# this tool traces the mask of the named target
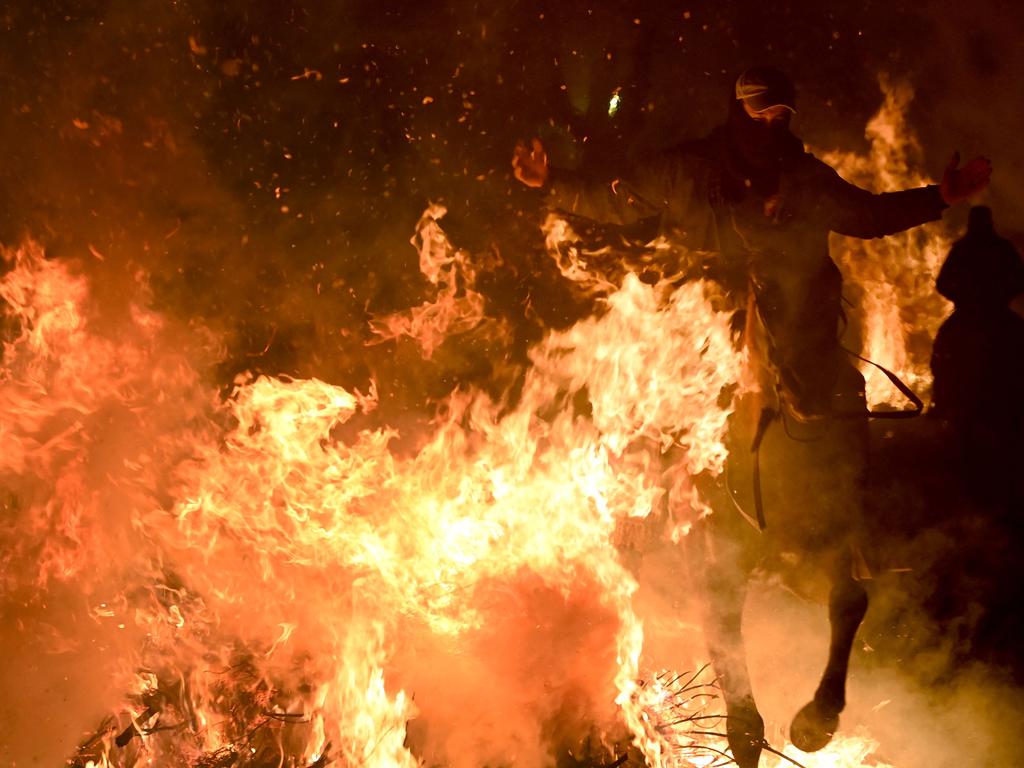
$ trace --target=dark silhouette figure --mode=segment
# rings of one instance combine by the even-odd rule
[[[933,414],[949,422],[961,449],[970,487],[984,498],[1004,501],[1021,459],[1021,432],[1024,427],[1024,400],[1021,389],[1024,378],[1024,319],[1019,315],[1024,297],[1024,263],[1011,243],[995,233],[990,208],[978,205],[970,210],[966,235],[955,243],[935,283],[939,293],[954,303],[954,311],[937,333],[932,359],[934,379]]]

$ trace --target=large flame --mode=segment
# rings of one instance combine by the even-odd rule
[[[142,533],[131,525],[130,512],[157,505],[168,484],[167,472],[212,432],[207,416],[216,398],[200,381],[186,353],[169,351],[183,348],[159,316],[136,302],[127,306],[118,321],[115,339],[93,333],[88,281],[64,263],[45,259],[41,250],[32,244],[3,256],[9,268],[0,283],[0,294],[9,309],[5,324],[11,333],[4,345],[4,363],[0,378],[0,430],[5,448],[0,454],[0,476],[12,498],[4,531],[4,578],[29,578],[43,588],[51,579],[72,580],[94,571],[108,572],[110,559],[123,560],[126,569],[135,566]],[[193,356],[209,338],[200,331],[191,340]],[[140,298],[146,299],[144,286],[140,283]]]
[[[728,387],[738,378],[739,360],[729,341],[727,317],[710,309],[699,283],[673,290],[628,277],[599,314],[538,344],[515,397],[497,403],[478,391],[458,391],[440,406],[434,425],[413,450],[398,451],[393,428],[349,430],[353,415],[373,410],[376,393],[351,392],[318,380],[239,379],[231,398],[219,408],[183,356],[162,354],[163,320],[140,306],[130,308],[131,323],[110,337],[90,314],[87,280],[31,248],[17,252],[1,287],[20,329],[5,353],[3,430],[11,446],[2,468],[18,494],[18,530],[36,534],[10,544],[6,574],[22,574],[24,562],[38,562],[37,581],[78,578],[95,602],[95,620],[136,624],[147,639],[112,682],[131,695],[129,709],[85,745],[79,762],[201,764],[243,757],[383,766],[415,764],[419,756],[457,766],[510,761],[544,765],[576,735],[594,728],[605,751],[642,717],[636,695],[643,631],[630,602],[637,584],[611,543],[619,522],[658,510],[666,488],[662,455],[671,448],[689,473],[721,470]],[[694,504],[690,518],[677,502],[676,527],[703,512],[691,488],[673,471],[673,491]],[[103,418],[131,437],[102,449],[94,442]]]

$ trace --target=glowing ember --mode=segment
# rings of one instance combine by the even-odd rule
[[[639,715],[633,727],[648,765],[669,768],[705,768],[728,760],[724,739],[713,734],[724,733],[725,720],[720,710],[718,690],[704,679],[705,669],[692,673],[674,674],[666,672],[658,674],[646,684],[637,686],[634,692],[635,702],[639,709]]]

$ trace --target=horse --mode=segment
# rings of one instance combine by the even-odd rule
[[[747,666],[741,623],[749,580],[756,566],[767,561],[800,558],[803,577],[807,575],[807,559],[828,577],[829,654],[813,697],[797,711],[790,727],[791,742],[806,753],[820,750],[831,741],[846,703],[846,681],[853,640],[870,603],[864,583],[871,576],[862,553],[863,490],[868,454],[868,411],[863,377],[833,334],[821,334],[796,313],[775,311],[781,306],[799,306],[798,296],[775,303],[754,285],[750,286],[743,340],[757,387],[738,398],[728,426],[726,470],[717,478],[698,478],[698,487],[713,513],[704,517],[685,539],[688,557],[705,596],[704,621],[708,653],[725,700],[727,741],[739,768],[756,768],[765,747],[764,722],[755,702]],[[807,389],[800,393],[801,381],[815,380],[820,403],[807,409]],[[808,284],[795,289],[807,293]]]

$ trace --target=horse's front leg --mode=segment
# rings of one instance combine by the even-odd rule
[[[855,635],[865,615],[868,605],[868,595],[861,583],[852,577],[848,560],[844,559],[840,570],[836,575],[830,595],[829,612],[831,632],[828,662],[813,699],[799,711],[792,722],[790,735],[793,744],[804,752],[818,751],[830,742],[838,726],[839,716],[845,706],[845,690],[850,656]]]

